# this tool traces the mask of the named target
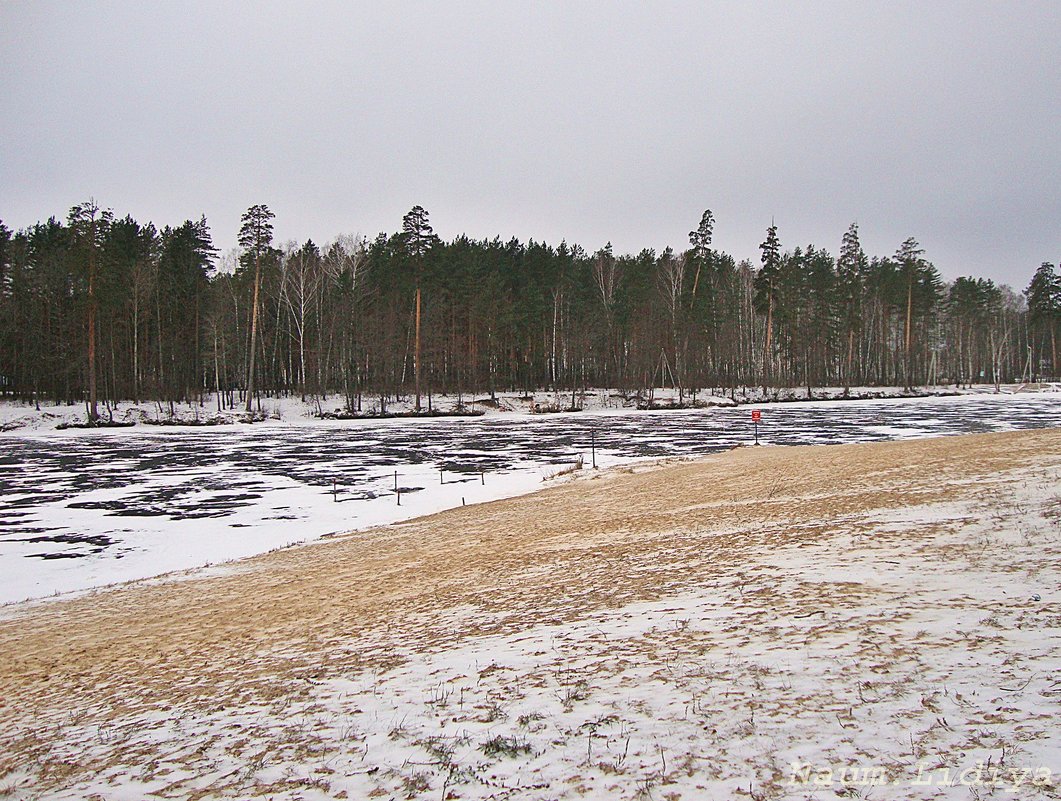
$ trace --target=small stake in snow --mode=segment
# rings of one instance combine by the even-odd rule
[[[445,483],[444,481],[443,470],[440,469],[440,485],[441,485]]]
[[[333,501],[337,502],[337,493],[336,480],[333,476],[332,483],[332,487]]]
[[[398,475],[397,471],[394,471],[394,490],[397,491],[398,489]]]
[[[754,427],[755,445],[759,445],[758,434],[758,425],[761,419],[761,411],[756,409],[757,410],[752,410],[751,415]]]
[[[396,489],[397,501],[397,505],[400,506],[401,504],[401,491],[400,489]]]
[[[481,478],[481,484],[485,486],[485,471],[480,470]]]
[[[591,429],[591,446],[592,464],[593,470],[597,468],[595,453],[595,429]]]

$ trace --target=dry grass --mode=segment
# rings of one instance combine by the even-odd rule
[[[181,761],[181,753],[163,753],[121,725],[138,714],[204,717],[249,704],[279,706],[310,697],[314,685],[341,676],[393,667],[407,654],[446,647],[472,636],[513,633],[529,626],[583,620],[596,611],[670,596],[738,572],[750,557],[774,546],[819,548],[838,536],[858,537],[870,512],[975,499],[989,478],[1021,467],[1061,461],[1061,430],[1049,430],[834,447],[748,448],[652,469],[591,474],[529,496],[441,513],[401,525],[362,532],[246,560],[230,575],[170,583],[135,584],[74,599],[29,606],[0,623],[0,778],[32,772],[36,789],[59,788],[118,763],[149,769],[154,760]],[[748,581],[736,588],[756,601],[749,626],[767,627],[770,616],[807,616],[807,638],[816,636],[817,611],[840,611],[865,603],[873,588],[852,582],[815,583],[813,608],[792,585],[771,584],[749,561]],[[64,724],[89,720],[113,748],[58,756],[53,738]],[[308,754],[314,747],[313,731],[291,731],[290,741]],[[918,644],[866,642],[858,645],[867,659],[883,646],[914,649]],[[984,557],[984,550],[964,544],[954,555],[971,561]],[[240,758],[253,765],[255,734],[249,731]],[[220,786],[239,787],[239,776],[219,777]],[[895,532],[917,550],[919,543],[905,530]],[[577,694],[579,680],[571,678],[566,688]],[[615,655],[637,661],[643,654]],[[741,637],[738,629],[717,636]]]

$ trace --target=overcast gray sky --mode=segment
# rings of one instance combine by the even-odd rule
[[[1024,288],[1040,261],[1061,259],[1061,2],[773,3],[485,2],[481,3],[311,2],[48,3],[0,1],[0,220],[18,229],[93,196],[101,205],[162,226],[206,214],[220,249],[233,248],[241,213],[251,204],[266,203],[275,211],[276,238],[325,241],[340,233],[393,232],[414,203],[427,207],[437,234],[578,242],[591,252],[610,240],[618,253],[683,246],[705,207],[716,213],[715,246],[758,263],[758,246],[773,218],[785,248],[812,243],[836,252],[847,224],[857,220],[870,255],[890,255],[905,237],[915,236],[945,277],[980,274]]]

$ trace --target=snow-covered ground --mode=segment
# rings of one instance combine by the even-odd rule
[[[258,560],[242,575],[204,580],[199,586],[136,587],[35,610],[0,627],[0,647],[11,646],[11,669],[0,668],[0,722],[0,799],[268,798],[289,801],[378,798],[550,801],[567,798],[688,800],[1057,798],[1061,792],[1061,738],[1057,729],[1060,661],[1061,444],[1055,431],[990,438],[933,440],[851,449],[747,449],[698,464],[629,468],[578,477],[544,497],[455,512],[393,530],[382,543],[356,535]]]
[[[539,625],[507,635],[474,638],[441,652],[404,652],[398,669],[325,682],[271,725],[298,720],[324,752],[342,737],[349,743],[316,777],[359,798],[383,787],[382,796],[424,797],[497,798],[551,799],[560,797],[689,799],[774,798],[950,798],[951,794],[1054,797],[1061,784],[1061,739],[1057,732],[1061,643],[1057,577],[1051,562],[1061,554],[1057,515],[1061,474],[1053,469],[1015,472],[996,485],[984,484],[987,501],[933,504],[850,518],[825,542],[785,541],[747,550],[741,564],[724,567],[711,585],[651,602],[612,608],[573,625]],[[254,774],[262,783],[290,780],[292,763],[281,761]],[[201,721],[219,756],[226,740],[222,719]],[[269,728],[267,710],[244,717],[246,724]]]
[[[764,392],[757,386],[736,391],[733,396],[702,391],[692,394],[671,388],[657,388],[640,396],[615,390],[599,389],[577,394],[537,391],[530,394],[500,393],[492,400],[486,396],[463,396],[441,395],[432,399],[432,410],[443,413],[451,412],[461,406],[466,410],[489,417],[508,417],[575,408],[588,412],[633,410],[640,404],[652,403],[664,406],[681,402],[686,405],[703,407],[799,401],[808,400],[806,388],[778,388]],[[170,424],[235,426],[246,425],[250,418],[242,407],[220,409],[215,396],[207,394],[201,403],[183,403],[172,406],[151,402],[122,402],[112,409],[100,406],[101,419],[147,427],[161,423]],[[34,404],[0,399],[0,432],[50,431],[60,427],[83,425],[88,418],[85,404]],[[324,398],[263,397],[254,410],[268,424],[311,425],[321,422],[321,415],[342,414],[342,399],[335,396]],[[975,385],[958,391],[952,386],[917,388],[911,392],[895,387],[814,388],[813,393],[815,401],[843,398],[866,399],[947,394],[993,395],[994,386]],[[1061,385],[1049,384],[1003,385],[1000,394],[1061,393]],[[414,407],[413,396],[388,400],[385,411],[389,414],[412,414]],[[361,413],[367,415],[379,414],[379,398],[364,396]],[[428,399],[423,397],[423,409],[428,410]]]
[[[751,442],[753,435],[748,408],[720,408],[642,413],[623,408],[559,415],[510,414],[477,418],[334,421],[281,419],[273,422],[194,429],[144,427],[87,431],[19,430],[0,435],[0,603],[36,598],[224,562],[336,533],[390,523],[452,507],[509,497],[540,488],[546,479],[578,462],[607,467],[647,458],[693,457]],[[1061,395],[1036,393],[861,401],[792,402],[763,407],[760,441],[775,444],[840,443],[1061,425]]]
[[[220,409],[215,396],[207,395],[201,403],[174,404],[172,412],[167,404],[122,402],[111,411],[100,406],[101,419],[148,428],[159,424],[220,427],[256,424],[303,426],[320,424],[322,417],[344,415],[343,398],[335,396],[321,399],[308,396],[263,397],[249,416],[243,407]],[[500,393],[492,400],[487,396],[436,396],[430,400],[430,411],[446,415],[457,410],[487,417],[510,417],[577,408],[582,411],[630,410],[651,399],[647,394],[640,398],[613,390],[594,390],[573,398],[571,394],[539,391],[530,394]],[[0,431],[47,431],[62,427],[83,425],[88,418],[85,404],[41,404],[39,408],[30,403],[0,400]],[[383,411],[388,415],[412,415],[415,407],[414,397],[406,396],[398,399],[389,398]],[[695,400],[699,406],[728,406],[736,403],[729,397],[699,391]],[[381,416],[379,397],[364,396],[360,414],[368,418]],[[651,396],[652,402],[662,404],[678,403],[679,394],[675,389],[655,389]],[[760,389],[752,388],[737,396],[740,403],[767,402],[773,395],[764,396]],[[893,388],[875,389],[855,388],[852,393],[889,397],[903,394],[902,390]],[[776,400],[805,399],[805,390],[779,390]],[[824,399],[843,393],[838,389],[822,389],[819,394]],[[422,411],[429,412],[429,400],[425,395],[422,399]],[[690,406],[693,398],[686,393],[683,400]]]

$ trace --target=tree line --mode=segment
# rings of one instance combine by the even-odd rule
[[[714,217],[706,210],[683,250],[617,255],[609,244],[591,253],[574,244],[436,237],[423,207],[413,207],[397,231],[370,239],[342,235],[327,243],[274,242],[271,210],[255,204],[242,216],[238,250],[219,256],[205,218],[162,228],[117,216],[91,201],[74,206],[67,215],[12,232],[0,221],[0,391],[26,400],[85,403],[93,419],[120,400],[202,401],[213,394],[217,406],[252,410],[262,395],[293,394],[359,411],[367,403],[381,410],[395,397],[415,397],[416,408],[431,407],[436,393],[466,396],[547,388],[573,394],[595,386],[633,392],[673,385],[682,397],[700,391],[733,392],[742,387],[795,387],[996,383],[1057,377],[1061,282],[1056,266],[1043,262],[1021,294],[985,278],[965,277],[945,283],[914,238],[906,239],[891,256],[866,255],[855,223],[843,234],[837,256],[814,244],[784,248],[776,225],[767,228],[757,265],[712,248]]]

